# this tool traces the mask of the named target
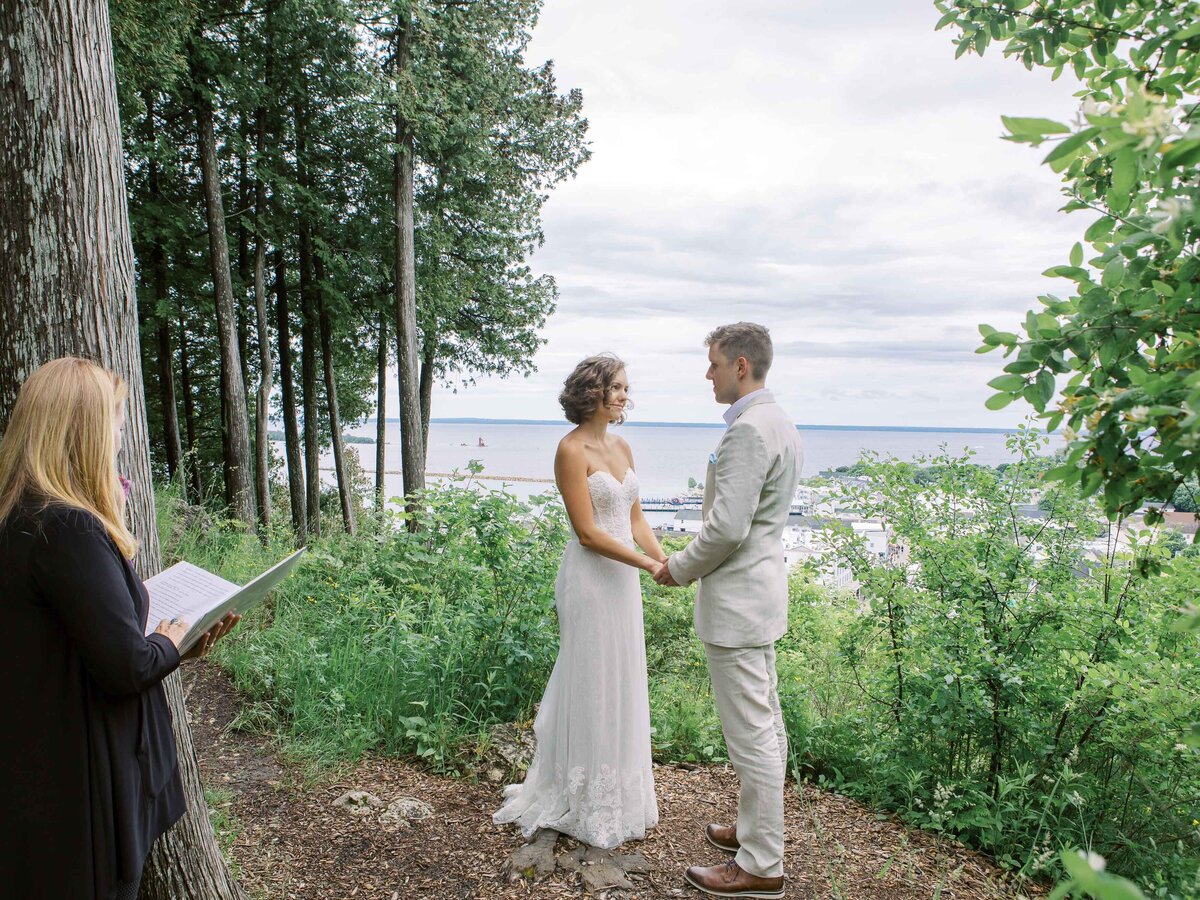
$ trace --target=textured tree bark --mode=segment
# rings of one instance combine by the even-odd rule
[[[187,814],[152,846],[145,868],[138,900],[246,900],[247,896],[229,871],[219,851],[205,800],[193,742],[185,708],[185,700],[180,674],[176,671],[163,682],[173,716],[173,726],[179,759],[179,766],[188,800]]]
[[[357,532],[352,500],[352,491],[345,463],[345,453],[337,397],[332,346],[332,325],[322,291],[318,288],[317,299],[324,379],[331,437],[343,524],[346,532],[352,535]],[[316,269],[318,287],[324,280],[320,257],[318,255]]]
[[[214,286],[220,351],[221,417],[226,501],[234,517],[249,527],[254,528],[255,518],[248,419],[230,268],[230,264],[220,177],[217,161],[211,99],[198,89],[194,93],[198,144],[209,241],[211,267]]]
[[[0,257],[0,431],[4,427],[22,381],[44,362],[68,354],[96,359],[125,378],[130,394],[125,447],[119,462],[134,485],[132,526],[143,546],[136,561],[143,572],[157,569],[158,558],[134,285],[134,262],[128,219],[107,5],[102,2],[40,0],[36,3],[4,1],[0,9],[0,127],[0,233],[5,244]]]
[[[386,462],[386,386],[388,353],[387,348],[387,313],[381,310],[379,319],[377,355],[376,464],[375,485],[375,506],[377,515],[382,515],[386,501],[385,472]]]
[[[301,349],[302,354],[301,369],[306,489],[309,534],[320,536],[320,483],[319,460],[320,456],[317,389],[318,315],[313,293],[313,271],[311,231],[305,206],[306,198],[301,198],[298,222],[298,254],[302,316]],[[297,178],[303,193],[307,193],[306,152],[306,120],[303,107],[298,105],[295,111]]]
[[[394,186],[396,219],[396,292],[395,307],[400,407],[402,465],[404,493],[410,497],[424,488],[425,450],[419,391],[415,273],[414,218],[414,135],[397,97],[395,120]],[[411,14],[405,6],[398,14],[395,43],[395,64],[398,83],[403,84],[409,64],[412,23]]]
[[[292,357],[290,316],[287,290],[285,257],[281,247],[274,250],[275,271],[276,323],[282,402],[285,431],[285,445],[292,526],[297,546],[305,546],[308,539],[305,488],[298,420]]]
[[[130,525],[141,546],[133,563],[143,578],[159,570],[160,554],[155,521],[134,282],[134,259],[129,227],[107,3],[96,0],[42,0],[20,3],[4,0],[0,9],[0,145],[0,232],[6,244],[0,258],[0,429],[6,423],[21,382],[44,361],[69,354],[91,357],[121,375],[129,388],[127,426],[118,464],[134,485],[129,506]],[[204,801],[177,676],[167,681],[188,805],[187,816],[156,844],[147,866],[141,897],[145,900],[239,900],[244,896],[220,857]],[[166,878],[173,884],[169,892],[160,892]]]

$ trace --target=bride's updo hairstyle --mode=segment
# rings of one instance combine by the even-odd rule
[[[565,380],[563,389],[558,398],[566,419],[571,423],[577,425],[581,424],[593,415],[601,401],[607,401],[616,374],[626,368],[623,360],[610,353],[603,353],[583,359]],[[621,424],[626,420],[623,414],[614,424]],[[625,406],[627,411],[633,407],[632,402],[627,400]]]

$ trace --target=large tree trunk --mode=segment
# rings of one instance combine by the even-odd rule
[[[130,236],[107,4],[96,1],[17,3],[6,0],[0,11],[0,103],[0,231],[6,243],[0,258],[0,429],[5,425],[21,383],[40,364],[64,354],[88,355],[123,376],[129,389],[127,425],[118,464],[134,485],[128,509],[131,527],[140,544],[134,564],[144,578],[159,570],[160,558],[151,480],[148,432],[137,325],[133,251]],[[147,865],[141,896],[147,900],[207,900],[244,897],[223,862],[214,837],[198,776],[177,674],[168,679],[168,696],[174,719],[188,808],[185,818],[156,844]],[[173,887],[167,893],[160,888],[168,877]]]
[[[168,476],[171,481],[178,479],[186,500],[186,484],[180,473],[182,454],[174,380],[170,334],[170,323],[165,312],[168,294],[166,256],[160,233],[156,229],[149,255],[150,280],[155,304],[154,314],[157,324],[158,366],[160,397],[163,413],[163,436],[167,460]],[[159,166],[156,153],[152,151],[149,158],[148,181],[150,195],[159,203],[160,189]],[[154,96],[150,91],[145,95],[147,135],[152,148],[156,139]]]
[[[273,374],[273,366],[267,320],[265,273],[265,239],[263,233],[263,220],[266,209],[266,187],[257,170],[265,155],[265,110],[259,109],[257,116],[255,191],[253,221],[255,236],[254,267],[253,271],[256,324],[259,352],[259,379],[256,402],[255,433],[255,474],[256,496],[260,524],[264,529],[269,526],[271,513],[269,470],[270,461],[269,444],[269,405]]]
[[[219,339],[222,434],[226,502],[235,518],[252,528],[255,518],[248,419],[231,276],[220,176],[216,155],[212,101],[198,88],[194,93],[199,154],[206,214]]]
[[[379,316],[377,358],[376,461],[375,490],[375,503],[377,515],[381,516],[385,508],[386,496],[385,478],[386,460],[386,386],[388,353],[387,348],[387,313],[381,310]]]
[[[352,500],[352,491],[345,463],[345,453],[337,397],[332,345],[332,325],[321,286],[324,282],[322,261],[318,254],[316,261],[316,268],[318,288],[317,299],[324,379],[336,476],[344,528],[351,536],[357,532]]]
[[[414,230],[414,136],[398,96],[395,120],[394,186],[396,221],[396,289],[395,308],[399,388],[403,486],[407,497],[424,488],[425,446],[419,395]],[[403,80],[409,65],[412,20],[410,11],[405,6],[398,14],[395,43],[395,63],[398,82]]]
[[[299,431],[296,409],[295,385],[292,361],[290,318],[286,279],[286,265],[283,250],[278,247],[274,250],[277,336],[283,414],[285,429],[285,445],[292,526],[298,547],[306,545],[308,540],[305,490]]]
[[[309,532],[314,536],[320,536],[320,454],[318,416],[317,376],[318,338],[317,334],[318,316],[313,293],[313,270],[311,232],[306,207],[307,197],[301,196],[298,223],[298,245],[302,315],[302,332],[301,336],[302,368],[301,374],[304,418],[304,443],[307,504]],[[295,110],[297,177],[303,194],[307,194],[306,155],[306,126],[305,113],[300,105]]]
[[[246,895],[229,871],[217,847],[205,800],[193,742],[185,708],[185,699],[180,676],[176,671],[163,682],[173,717],[173,727],[179,758],[179,766],[188,800],[188,810],[184,817],[153,845],[147,860],[138,899],[143,900],[244,900]]]

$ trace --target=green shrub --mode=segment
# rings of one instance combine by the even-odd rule
[[[1172,629],[1177,611],[1200,588],[1200,562],[1181,555],[1163,575],[1167,553],[1144,534],[1133,536],[1136,546],[1103,535],[1104,524],[1093,507],[1061,487],[1045,502],[1043,519],[1020,514],[1044,485],[1036,476],[1037,439],[1028,431],[1013,439],[1023,461],[998,474],[972,466],[967,457],[936,459],[937,478],[918,484],[908,464],[870,459],[863,465],[869,487],[852,489],[845,501],[887,522],[904,552],[880,565],[848,530],[835,540],[837,553],[850,561],[861,593],[862,614],[850,613],[810,590],[810,613],[794,617],[780,670],[802,681],[808,713],[795,739],[813,771],[878,807],[896,811],[912,824],[940,831],[993,853],[1001,862],[1026,874],[1060,873],[1060,848],[1086,846],[1160,895],[1190,896],[1200,855],[1197,803],[1200,792],[1200,755],[1184,742],[1189,723],[1197,719],[1200,677],[1195,636]],[[1098,556],[1087,551],[1091,538],[1103,549]]]
[[[417,532],[409,532],[397,516],[380,523],[364,517],[361,534],[352,537],[340,532],[312,541],[305,564],[278,591],[271,606],[253,614],[242,629],[219,649],[218,660],[252,698],[268,699],[296,748],[323,759],[353,758],[369,749],[416,754],[440,769],[455,769],[462,753],[481,739],[489,724],[526,717],[541,693],[558,649],[552,585],[566,530],[561,507],[538,499],[527,505],[502,492],[479,493],[459,482],[426,493]],[[279,537],[263,549],[254,538],[221,527],[204,533],[184,532],[174,546],[192,560],[241,581],[288,549]]]

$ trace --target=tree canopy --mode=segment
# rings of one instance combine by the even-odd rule
[[[290,489],[294,524],[319,529],[318,452],[331,444],[339,457],[340,423],[361,421],[377,407],[379,373],[397,353],[387,321],[416,328],[417,357],[401,359],[401,396],[428,421],[434,383],[459,384],[482,374],[527,374],[558,295],[552,275],[536,271],[530,258],[542,242],[541,211],[555,185],[574,175],[589,155],[580,92],[558,88],[552,62],[530,64],[525,58],[541,0],[298,2],[294,0],[136,0],[114,7],[114,34],[134,244],[139,264],[139,310],[156,469],[173,478],[182,467],[191,492],[204,496],[230,493],[231,478],[246,491],[245,470],[264,467],[265,424],[257,423],[254,460],[228,436],[244,426],[230,411],[270,401],[289,438],[288,477],[307,463]],[[225,283],[232,292],[237,353],[223,330]],[[203,177],[209,152],[219,185],[212,190]],[[265,481],[257,481],[259,518],[265,522]],[[280,389],[261,394],[263,372]],[[400,202],[402,168],[412,201]],[[210,233],[223,220],[228,241]],[[203,122],[211,119],[212,140],[205,140]],[[231,395],[240,381],[246,404]],[[339,486],[349,480],[338,460]],[[419,428],[406,443],[426,440]]]

